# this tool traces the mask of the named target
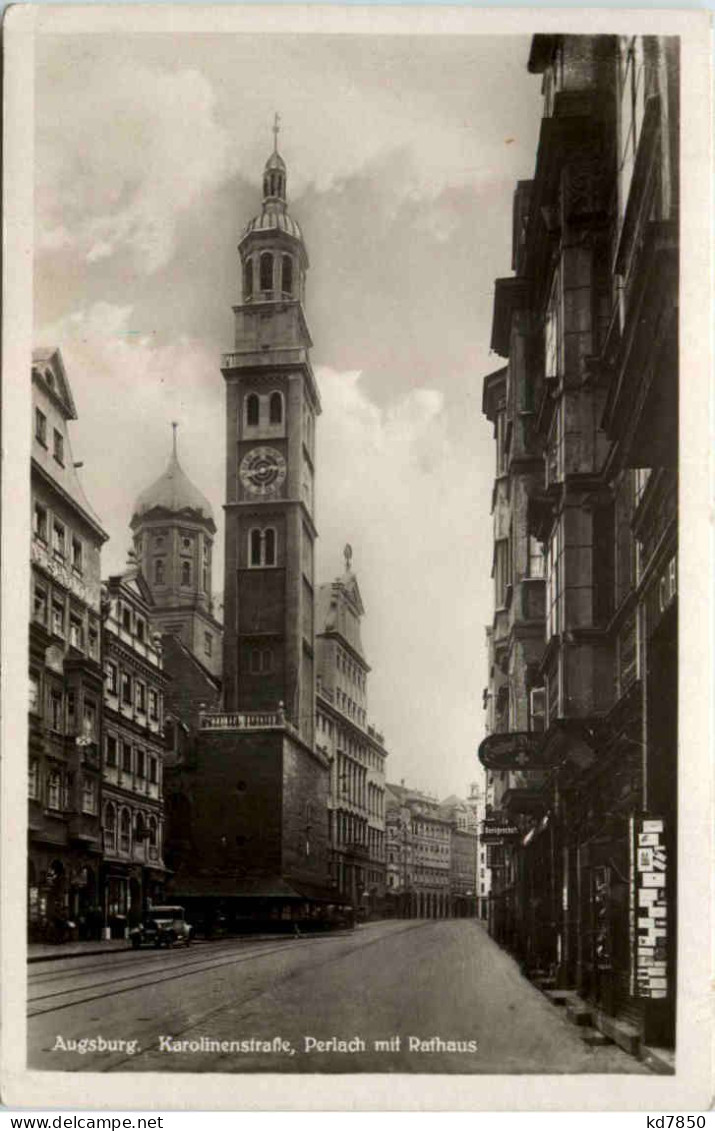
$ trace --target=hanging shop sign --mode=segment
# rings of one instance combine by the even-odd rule
[[[665,999],[668,994],[667,954],[669,923],[666,892],[668,863],[663,819],[640,817],[633,821],[634,836],[631,857],[634,867],[635,916],[636,920],[634,967],[632,985],[636,997],[651,999]]]
[[[502,819],[496,820],[491,820],[487,819],[482,823],[481,830],[481,838],[484,843],[498,843],[504,840],[520,836],[520,830],[514,825],[508,823]]]
[[[478,755],[481,762],[487,769],[516,770],[540,769],[547,764],[542,752],[543,734],[536,732],[509,732],[493,734],[484,739],[479,746]]]

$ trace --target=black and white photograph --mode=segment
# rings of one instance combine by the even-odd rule
[[[236,21],[131,17],[57,9],[35,16],[29,74],[28,335],[3,408],[3,430],[23,433],[12,468],[16,528],[2,545],[15,563],[5,625],[23,625],[12,783],[4,782],[4,811],[21,830],[11,846],[12,934],[22,945],[24,1067],[40,1090],[49,1074],[115,1077],[114,1096],[158,1078],[166,1105],[184,1078],[329,1077],[446,1078],[502,1077],[580,1078],[594,1105],[674,1085],[696,1040],[702,988],[686,971],[710,953],[711,771],[695,685],[711,671],[707,623],[683,670],[683,588],[695,592],[693,561],[680,565],[679,537],[701,547],[708,493],[708,341],[687,334],[683,202],[709,179],[708,150],[684,144],[686,70],[697,73],[691,31],[707,36],[707,20],[662,32],[652,12],[588,25],[526,11],[503,31],[478,13],[383,12],[374,25],[313,9],[301,31],[286,8]],[[683,348],[695,349],[687,372],[697,413],[683,399]],[[701,415],[689,439],[690,471],[683,468],[684,421]],[[706,477],[700,496],[683,490],[683,474]],[[703,856],[684,885],[699,835]]]

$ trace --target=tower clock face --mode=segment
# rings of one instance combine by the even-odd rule
[[[248,452],[242,459],[239,469],[240,480],[245,490],[254,495],[264,495],[277,491],[286,477],[286,462],[280,451],[270,447],[257,447]]]

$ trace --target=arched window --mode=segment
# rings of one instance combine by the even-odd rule
[[[135,834],[137,841],[143,841],[145,836],[145,824],[143,814],[139,811],[136,816],[135,827]]]
[[[259,397],[254,393],[250,393],[246,399],[246,425],[252,427],[259,425]]]
[[[274,566],[276,563],[276,534],[274,528],[267,528],[264,532],[264,564],[267,566]]]
[[[244,299],[248,299],[252,298],[253,292],[253,260],[249,258],[244,262]]]
[[[58,772],[53,770],[49,775],[48,780],[48,808],[58,810],[60,809],[60,776]]]
[[[263,291],[273,291],[273,255],[269,252],[263,252],[260,257],[260,289]]]
[[[282,260],[282,293],[289,296],[293,295],[293,261],[291,256],[287,255],[283,255]]]
[[[154,578],[155,584],[159,584],[161,585],[165,583],[165,564],[163,559],[156,559],[154,565]]]
[[[116,847],[116,810],[114,804],[107,803],[104,816],[104,832],[105,848],[114,851]]]
[[[181,570],[181,582],[182,586],[191,586],[191,563],[188,561],[182,561]]]
[[[129,852],[131,840],[131,823],[129,810],[123,807],[120,817],[120,850],[124,852]]]
[[[283,398],[281,392],[275,391],[270,395],[269,410],[269,422],[273,425],[280,425],[283,421]]]

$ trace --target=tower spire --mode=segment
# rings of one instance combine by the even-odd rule
[[[174,421],[172,422],[173,438],[173,457],[176,461],[178,459],[177,448],[177,444],[178,422]]]
[[[277,147],[278,135],[280,131],[280,114],[277,112],[275,112],[274,119],[274,123],[272,129],[274,136],[274,153],[277,153],[278,151]]]

